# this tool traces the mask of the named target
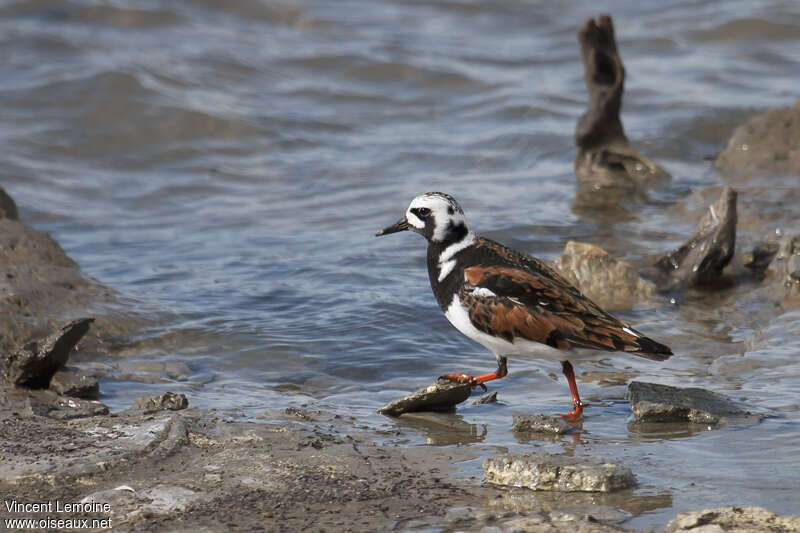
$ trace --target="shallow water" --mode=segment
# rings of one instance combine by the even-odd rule
[[[725,181],[710,165],[735,126],[760,109],[793,104],[800,81],[800,10],[792,2],[610,3],[486,1],[349,1],[219,2],[59,2],[40,0],[0,6],[0,98],[0,146],[5,157],[0,182],[19,203],[23,220],[52,234],[87,273],[132,299],[135,310],[156,317],[110,359],[83,361],[103,374],[104,403],[121,410],[142,394],[168,389],[189,394],[193,406],[242,411],[247,417],[292,403],[349,410],[370,426],[411,428],[412,442],[461,443],[609,456],[632,466],[642,486],[607,502],[631,512],[630,527],[662,525],[678,511],[725,504],[761,505],[780,513],[797,512],[800,465],[800,311],[756,285],[647,303],[621,315],[677,351],[667,363],[613,357],[577,367],[582,393],[591,403],[580,437],[520,443],[509,430],[512,411],[564,412],[569,394],[556,366],[543,360],[511,360],[509,377],[496,385],[502,405],[460,407],[457,432],[407,426],[374,414],[374,409],[445,372],[490,370],[493,357],[450,327],[428,289],[423,240],[407,233],[375,240],[374,232],[400,217],[412,197],[427,190],[446,190],[461,201],[475,230],[546,259],[556,258],[569,238],[589,241],[637,264],[682,242]],[[611,12],[627,74],[623,121],[636,146],[673,173],[669,185],[651,192],[649,201],[610,211],[575,206],[572,132],[587,98],[575,31],[586,16]],[[632,379],[705,387],[738,398],[771,416],[759,425],[712,430],[680,427],[652,434],[630,425],[624,384]],[[740,182],[740,247],[778,230],[796,229],[800,188],[795,178]],[[467,474],[479,474],[478,461],[463,466]]]

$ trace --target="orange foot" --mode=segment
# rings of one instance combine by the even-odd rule
[[[570,412],[560,416],[559,418],[561,418],[571,422],[574,422],[580,419],[582,415],[583,409],[589,405],[579,400],[574,403],[574,409]]]
[[[469,376],[471,375],[454,373],[441,376],[440,375],[440,379],[444,379],[450,381],[458,383],[466,383],[470,384],[474,388],[480,386],[485,393],[488,390],[486,386],[483,382],[479,381],[477,377]]]
[[[459,383],[469,383],[473,388],[479,386],[481,387],[484,392],[488,390],[484,383],[487,381],[503,378],[508,374],[507,363],[507,358],[503,356],[498,356],[498,369],[492,372],[474,377],[461,373],[448,374],[441,376],[441,379],[452,381]]]

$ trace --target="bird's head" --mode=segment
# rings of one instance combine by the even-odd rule
[[[454,242],[459,240],[468,233],[466,218],[462,209],[456,200],[448,194],[437,192],[429,192],[414,198],[407,209],[404,217],[394,224],[376,233],[376,237],[407,230],[416,232],[424,236],[429,242],[438,243]]]

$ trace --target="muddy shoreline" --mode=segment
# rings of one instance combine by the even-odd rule
[[[489,451],[480,447],[400,446],[379,444],[386,439],[384,432],[362,429],[358,421],[340,414],[289,409],[265,423],[240,422],[210,411],[191,410],[147,414],[137,411],[66,421],[21,415],[6,408],[0,411],[4,460],[0,468],[0,492],[21,503],[48,502],[61,507],[75,503],[104,505],[87,512],[10,512],[0,508],[0,518],[108,519],[118,531],[200,530],[209,531],[250,530],[293,531],[403,531],[418,528],[446,531],[507,531],[598,532],[627,531],[622,524],[630,516],[618,504],[624,500],[635,506],[636,498],[628,491],[612,494],[561,492],[497,486],[460,474],[458,465]],[[793,531],[769,527],[777,518],[761,509],[762,523],[749,525],[751,531]],[[678,529],[679,521],[669,524],[668,531],[688,531],[723,514],[713,514],[711,518],[696,521],[688,529]],[[786,525],[800,528],[800,518],[782,517]],[[752,513],[741,516],[737,526],[746,525]]]

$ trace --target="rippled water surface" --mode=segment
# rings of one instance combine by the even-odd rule
[[[0,9],[0,145],[4,157],[0,182],[19,203],[24,221],[53,235],[88,274],[131,298],[136,310],[154,318],[110,359],[83,361],[105,372],[103,401],[119,410],[144,393],[167,388],[188,393],[194,406],[241,410],[247,417],[291,402],[351,411],[372,427],[410,427],[375,415],[374,409],[447,371],[487,371],[495,365],[492,356],[449,326],[429,290],[422,238],[407,233],[375,240],[374,231],[400,218],[411,197],[428,190],[445,190],[461,200],[474,230],[548,260],[557,257],[568,239],[587,240],[637,264],[682,242],[725,181],[710,164],[736,125],[761,109],[792,104],[800,86],[800,9],[794,2],[540,2],[474,0],[394,1],[94,2],[4,2]],[[523,442],[509,432],[512,411],[564,412],[570,396],[556,366],[543,360],[512,360],[510,376],[495,386],[503,404],[461,407],[447,432],[425,426],[412,433],[434,444],[478,442],[505,447],[603,455],[628,463],[640,479],[640,489],[604,501],[631,512],[630,527],[662,525],[678,511],[725,504],[761,505],[779,513],[797,512],[800,469],[800,310],[751,286],[644,304],[622,315],[678,353],[666,363],[612,357],[577,367],[582,394],[592,402],[578,439]],[[587,16],[611,12],[628,74],[622,119],[637,147],[672,172],[670,184],[649,194],[649,200],[612,211],[575,207],[572,131],[587,99],[575,30]],[[770,415],[762,424],[711,431],[681,427],[649,431],[629,425],[624,385],[633,378],[669,384],[698,386],[729,394]],[[795,178],[740,183],[740,245],[797,227],[799,184]]]

